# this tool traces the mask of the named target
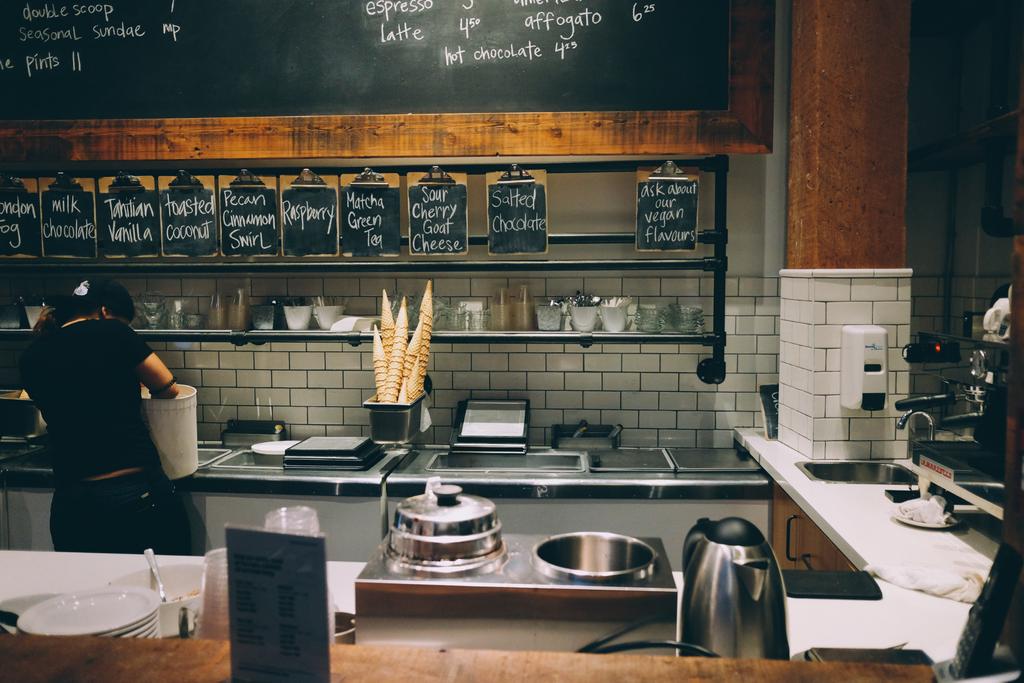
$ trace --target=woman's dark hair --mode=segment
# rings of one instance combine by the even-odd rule
[[[72,319],[91,316],[104,308],[112,315],[130,322],[135,317],[135,307],[131,296],[125,287],[116,281],[108,280],[86,280],[81,283],[70,296],[62,296],[51,299],[51,304],[41,315],[34,329],[41,334],[53,332]]]

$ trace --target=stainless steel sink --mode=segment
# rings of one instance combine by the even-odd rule
[[[218,460],[224,456],[232,452],[231,449],[221,448],[200,447],[198,450],[198,467],[203,468]]]
[[[582,454],[576,453],[545,454],[537,453],[529,453],[525,455],[502,455],[467,453],[441,453],[434,457],[427,466],[428,471],[444,471],[511,472],[584,472]]]
[[[904,467],[893,463],[872,461],[819,461],[809,462],[805,461],[796,464],[810,479],[835,483],[864,484],[917,484],[917,475]]]
[[[241,451],[214,463],[210,469],[258,469],[283,470],[283,455],[273,455],[259,454],[247,450]]]

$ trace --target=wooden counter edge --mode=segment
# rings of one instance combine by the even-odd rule
[[[800,663],[777,661],[655,657],[632,655],[593,655],[551,652],[508,652],[335,645],[332,649],[332,681],[414,681],[421,683],[448,681],[489,681],[508,680],[612,682],[625,681],[735,680],[800,682],[820,680],[921,682],[934,680],[929,667],[842,663]],[[27,683],[47,681],[101,681],[109,683],[165,680],[219,683],[230,678],[230,656],[227,642],[192,640],[129,640],[75,637],[0,636],[0,659],[3,663],[2,679]]]

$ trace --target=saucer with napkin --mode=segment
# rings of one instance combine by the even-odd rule
[[[907,501],[897,506],[893,519],[908,525],[933,529],[947,529],[956,525],[957,521],[952,515],[946,512],[947,504],[945,498],[936,495]]]

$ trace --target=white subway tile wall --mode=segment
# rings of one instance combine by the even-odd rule
[[[626,445],[731,446],[733,428],[761,425],[757,386],[778,382],[779,277],[732,277],[727,279],[727,381],[719,386],[702,384],[695,374],[697,362],[709,354],[709,348],[671,344],[604,344],[585,349],[573,344],[433,344],[430,371],[435,390],[431,415],[435,426],[419,439],[424,442],[447,442],[457,401],[471,397],[522,398],[531,400],[531,443],[550,443],[551,424],[579,422],[623,424]],[[374,393],[370,345],[354,348],[336,343],[271,343],[237,348],[227,343],[152,343],[181,381],[199,387],[201,439],[217,439],[227,419],[277,418],[288,421],[293,437],[368,433],[368,418],[360,403]],[[186,310],[207,313],[212,294],[248,287],[254,304],[282,296],[335,296],[347,298],[348,313],[376,314],[381,288],[419,295],[426,279],[399,277],[325,277],[256,277],[234,281],[205,278],[120,278],[133,294],[152,292],[183,298]],[[702,305],[711,329],[711,278],[690,275],[613,273],[596,276],[565,273],[555,277],[507,278],[480,276],[436,277],[434,290],[441,301],[468,296],[493,296],[499,288],[528,283],[532,296],[565,296],[582,289],[599,295],[631,295],[639,302]],[[69,292],[76,282],[26,278],[0,281],[0,298]],[[0,342],[0,385],[17,385],[17,359],[23,342]]]
[[[898,413],[892,405],[909,392],[909,366],[902,360],[901,347],[909,341],[911,322],[911,271],[848,270],[834,271],[786,270],[781,273],[779,374],[780,378],[780,440],[807,457],[815,459],[849,459],[902,457],[905,453],[906,433],[895,429]],[[877,411],[849,410],[840,406],[840,343],[842,326],[849,324],[878,324],[888,331],[889,392],[885,409]]]

